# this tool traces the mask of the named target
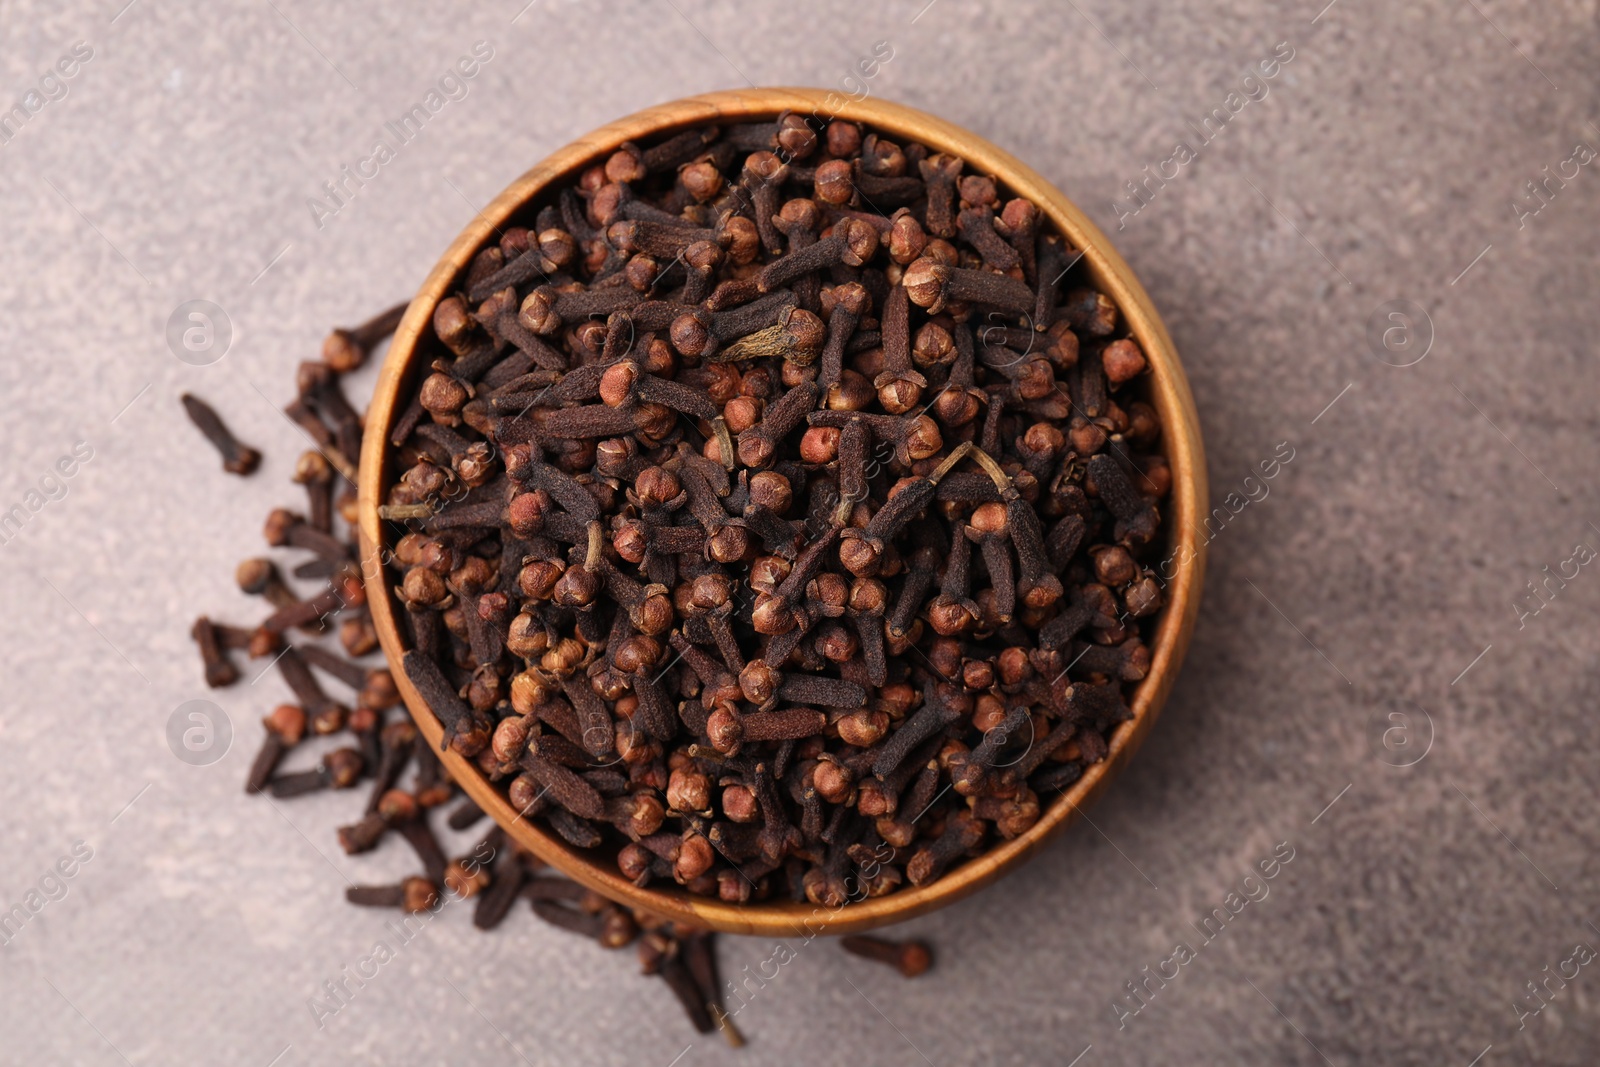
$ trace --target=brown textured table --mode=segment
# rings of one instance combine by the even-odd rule
[[[47,902],[17,930],[0,925],[0,1062],[289,1064],[375,1062],[791,1063],[801,1058],[887,1063],[1585,1064],[1600,1041],[1600,973],[1584,959],[1600,942],[1593,798],[1600,581],[1583,559],[1599,546],[1593,236],[1600,217],[1594,5],[1305,3],[976,4],[507,3],[460,14],[412,5],[112,3],[0,6],[0,121],[0,276],[1,514],[18,505],[25,522],[0,529],[7,611],[0,625],[0,902]],[[1052,179],[1105,229],[1144,280],[1185,358],[1205,429],[1215,517],[1205,601],[1189,662],[1156,732],[1088,821],[1008,880],[911,928],[937,946],[938,969],[909,983],[821,944],[788,943],[737,1019],[752,1043],[738,1055],[690,1033],[664,988],[636,979],[632,953],[602,954],[523,917],[488,937],[447,909],[320,1026],[306,1002],[370,953],[382,920],[343,904],[343,883],[402,873],[400,850],[350,862],[332,842],[346,797],[273,804],[238,792],[262,711],[283,694],[277,677],[207,693],[185,630],[197,609],[242,622],[257,611],[231,584],[302,443],[276,409],[325,330],[408,294],[470,215],[532,162],[591,127],[658,100],[745,83],[818,85],[898,99],[978,130]],[[268,459],[251,481],[226,480],[180,419],[183,390],[206,395]],[[168,748],[168,720],[189,699],[215,699],[236,734],[219,762],[188,765]],[[226,356],[176,359],[165,335],[173,311],[193,299],[220,305],[230,326]],[[754,938],[723,943],[728,976],[761,973],[776,944]],[[465,55],[476,75],[439,84]]]

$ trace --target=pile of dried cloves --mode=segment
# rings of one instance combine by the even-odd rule
[[[325,344],[322,360],[301,364],[297,399],[285,410],[316,444],[298,459],[293,477],[308,493],[304,514],[275,508],[263,529],[267,544],[308,554],[287,579],[269,558],[246,559],[235,573],[241,590],[269,601],[270,613],[255,627],[237,627],[199,617],[192,627],[208,686],[229,687],[242,677],[234,656],[244,654],[279,671],[297,702],[280,705],[264,718],[265,738],[247,773],[246,791],[285,799],[319,790],[367,787],[362,816],[336,833],[345,854],[367,853],[396,837],[415,853],[421,872],[394,884],[350,887],[346,897],[354,904],[420,913],[470,898],[473,924],[484,931],[498,927],[520,899],[542,920],[611,949],[637,943],[642,971],[662,978],[701,1032],[721,1029],[731,1044],[743,1043],[723,1005],[724,983],[718,978],[713,934],[645,912],[622,908],[552,871],[515,846],[497,826],[463,855],[449,859],[434,826],[441,819],[452,831],[464,831],[483,820],[483,812],[460,792],[400,705],[392,674],[374,657],[379,645],[365,599],[356,546],[355,485],[364,422],[342,392],[341,376],[362,366],[370,350],[393,330],[406,306],[402,304],[354,330],[335,330]],[[183,396],[186,413],[218,450],[227,472],[246,476],[257,468],[261,453],[236,439],[219,415],[199,397]],[[315,738],[348,738],[349,744],[326,751],[304,770],[281,769]],[[900,955],[925,960],[926,950],[912,944],[855,952],[899,966]],[[349,699],[334,699],[323,686],[322,676],[350,690]],[[294,590],[295,580],[317,582],[320,590],[305,598]],[[343,654],[318,642],[336,632]]]
[[[446,727],[446,742],[506,789],[512,806],[642,886],[660,880],[730,902],[794,899],[829,907],[930,882],[984,848],[1028,831],[1047,802],[1107,754],[1109,733],[1131,716],[1124,696],[1150,669],[1145,639],[1162,604],[1161,586],[1143,565],[1163,532],[1157,506],[1171,486],[1156,411],[1139,398],[1147,360],[1111,301],[1077,274],[1077,256],[1036,206],[955,158],[842,121],[818,122],[789,112],[770,122],[690,129],[649,145],[628,144],[534,205],[478,254],[433,315],[423,374],[391,429],[401,474],[386,496],[393,592],[403,606],[404,671]]]

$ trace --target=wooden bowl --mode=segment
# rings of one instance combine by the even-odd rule
[[[577,881],[616,901],[724,932],[785,937],[858,932],[913,917],[962,899],[1021,864],[1074,821],[1081,806],[1102,794],[1148,734],[1177,676],[1198,610],[1206,545],[1197,535],[1207,508],[1206,472],[1194,403],[1173,343],[1139,281],[1101,232],[1069,200],[1025,164],[974,134],[918,110],[874,99],[837,103],[840,95],[816,89],[774,88],[718,92],[666,103],[620,119],[557,151],[519,178],[471,221],[431,271],[396,332],[368,412],[359,483],[359,527],[364,573],[373,621],[405,702],[427,742],[437,749],[443,727],[398,666],[405,650],[384,565],[392,536],[379,521],[378,510],[395,476],[390,430],[423,371],[418,340],[430,333],[433,309],[465,272],[474,253],[527,204],[549,187],[573,181],[584,168],[603,161],[625,141],[642,141],[697,125],[771,119],[786,110],[859,122],[899,139],[963,158],[977,171],[994,175],[1013,193],[1033,201],[1082,256],[1094,284],[1117,304],[1131,333],[1148,356],[1147,395],[1160,416],[1173,485],[1166,508],[1167,556],[1177,564],[1151,646],[1152,666],[1130,701],[1133,718],[1115,729],[1107,757],[1051,802],[1031,830],[955,867],[936,881],[830,909],[795,901],[731,904],[669,888],[638,888],[621,876],[609,860],[599,862],[521,817],[471,761],[447,750],[441,758],[456,782],[516,843]]]

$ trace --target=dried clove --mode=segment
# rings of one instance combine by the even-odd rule
[[[243,476],[252,473],[260,464],[261,454],[257,450],[241,443],[236,439],[218,414],[206,402],[191,394],[186,393],[180,398],[189,418],[219,452],[223,461],[223,469],[227,472]]]
[[[932,964],[932,955],[927,945],[920,941],[896,942],[871,936],[855,935],[840,938],[840,947],[851,954],[892,966],[907,978],[914,978],[926,972]]]

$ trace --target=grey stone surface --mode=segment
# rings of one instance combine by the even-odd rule
[[[0,104],[20,99],[80,40],[94,55],[0,150],[1,511],[18,502],[79,441],[94,455],[0,552],[7,608],[0,620],[0,900],[17,904],[79,840],[93,855],[0,951],[0,1063],[756,1063],[1403,1064],[1592,1063],[1600,969],[1586,965],[1538,1014],[1526,984],[1557,972],[1579,944],[1600,945],[1594,798],[1600,581],[1590,565],[1520,625],[1516,603],[1581,544],[1599,549],[1594,296],[1600,173],[1590,164],[1535,203],[1526,186],[1599,138],[1595,4],[1302,2],[834,3],[491,4],[163,3],[0,4]],[[1088,822],[994,889],[913,925],[940,953],[936,972],[906,984],[823,943],[805,945],[739,1016],[752,1045],[739,1054],[691,1034],[664,989],[637,978],[631,953],[601,954],[522,917],[491,937],[448,910],[319,1030],[306,1000],[369,952],[381,920],[342,903],[343,882],[400,874],[399,850],[349,861],[332,841],[347,797],[277,805],[239,793],[261,713],[284,694],[276,678],[205,692],[185,629],[197,609],[242,621],[255,613],[230,580],[303,445],[276,410],[324,332],[409,293],[470,214],[531,163],[593,126],[647,104],[747,82],[838,87],[879,39],[895,50],[867,90],[948,116],[1027,159],[1098,220],[1146,282],[1182,351],[1202,414],[1217,502],[1285,441],[1295,460],[1218,534],[1191,657],[1157,731]],[[320,229],[306,202],[480,40],[495,50],[480,76]],[[268,459],[252,480],[224,479],[180,416],[183,390],[205,394]],[[231,350],[209,367],[180,363],[163,338],[172,309],[193,298],[217,302],[232,321]],[[210,766],[179,762],[165,740],[174,708],[214,699],[236,732],[230,751]],[[1427,309],[1428,356],[1407,369],[1381,363],[1366,339],[1370,316],[1398,298]],[[1282,42],[1295,54],[1209,145],[1190,130]],[[1294,857],[1211,942],[1195,926],[1285,841]],[[1182,140],[1198,152],[1138,213],[1113,204]],[[1180,942],[1195,953],[1133,1016],[1125,984],[1155,973]],[[727,940],[725,971],[756,970],[773,943]]]

